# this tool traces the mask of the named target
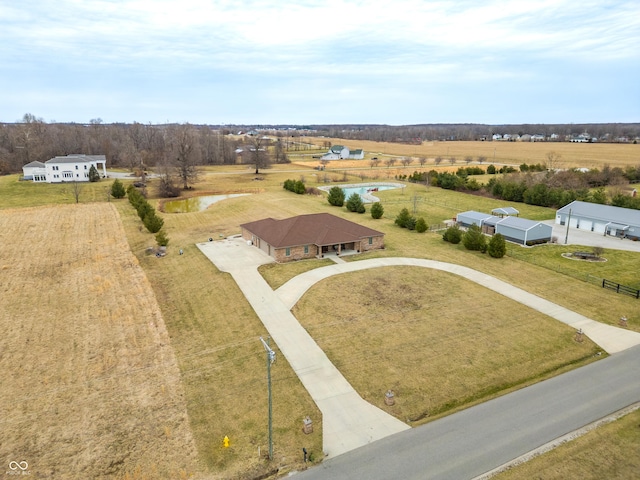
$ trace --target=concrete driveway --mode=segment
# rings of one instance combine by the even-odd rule
[[[552,235],[558,239],[558,244],[564,245],[567,238],[567,245],[580,245],[590,247],[601,247],[607,250],[620,250],[636,252],[640,252],[640,242],[604,235],[589,231],[581,230],[574,228],[570,228],[567,236],[567,227],[562,225],[557,224],[552,220],[542,222],[553,227]]]
[[[290,310],[300,297],[316,282],[332,275],[370,268],[397,265],[415,266],[443,270],[462,276],[559,320],[583,332],[609,353],[616,353],[640,344],[640,333],[599,323],[488,275],[459,265],[422,259],[406,258],[383,258],[344,263],[318,268],[299,275],[274,292],[256,269],[260,265],[274,262],[273,258],[237,236],[196,245],[221,271],[230,273],[299,378],[323,414],[323,448],[326,455],[336,456],[410,428],[404,423],[362,399],[292,314]]]
[[[198,244],[198,248],[222,271],[230,273],[286,359],[322,413],[323,437],[323,449],[326,456],[337,456],[393,434],[410,429],[408,425],[367,402],[358,394],[292,314],[289,307],[285,305],[257,271],[257,266],[275,261],[267,254],[238,237]]]

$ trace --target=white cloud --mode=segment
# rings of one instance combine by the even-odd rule
[[[24,88],[18,78],[29,77],[29,85],[40,83],[49,90],[54,82],[61,99],[65,98],[64,85],[101,88],[122,89],[123,95],[135,97],[141,83],[154,82],[154,88],[164,88],[169,102],[177,85],[188,83],[193,91],[203,91],[214,82],[218,90],[238,91],[239,86],[269,93],[286,84],[290,96],[302,95],[311,84],[319,97],[338,98],[340,102],[369,95],[402,98],[402,90],[437,89],[441,97],[484,88],[516,89],[545,84],[555,78],[567,82],[579,80],[592,88],[598,87],[584,79],[594,64],[604,64],[628,71],[627,77],[638,77],[640,22],[636,2],[585,1],[580,4],[566,0],[543,0],[536,2],[508,1],[340,0],[272,1],[182,0],[25,0],[0,3],[0,62],[5,68],[5,78],[0,79],[0,86],[11,92]],[[610,83],[625,81],[611,77],[604,80]]]

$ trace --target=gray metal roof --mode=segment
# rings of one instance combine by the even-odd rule
[[[94,155],[74,154],[64,156],[57,156],[51,159],[46,161],[45,164],[59,164],[78,163],[101,162],[106,162],[106,158],[105,155]]]
[[[495,216],[490,216],[482,220],[483,225],[495,226],[495,225],[501,221],[505,217]]]
[[[640,226],[640,210],[631,209],[579,201],[574,201],[569,204],[557,210],[557,214],[563,214],[568,215],[570,210],[572,215],[607,222],[613,222],[624,225],[629,225]]]
[[[552,227],[541,222],[518,217],[507,216],[501,219],[498,223],[502,226],[502,225],[521,230],[525,231],[535,227],[540,224],[544,225],[548,227],[551,232]]]
[[[485,213],[474,211],[466,211],[468,212],[464,212],[457,214],[458,217],[463,216],[470,219],[477,220],[481,222],[488,218],[492,217],[492,215]]]
[[[43,168],[45,167],[44,163],[37,161],[33,161],[23,166],[23,168]]]
[[[518,215],[519,211],[513,207],[500,207],[502,208],[497,208],[492,210],[493,215],[494,214],[513,215]]]

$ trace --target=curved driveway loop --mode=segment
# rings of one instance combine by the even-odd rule
[[[640,344],[640,333],[627,330],[598,322],[518,288],[489,275],[459,265],[423,259],[387,257],[343,263],[319,268],[300,274],[275,291],[290,310],[308,289],[315,283],[332,275],[377,267],[402,265],[407,266],[425,267],[444,271],[459,275],[560,321],[576,329],[580,329],[593,341],[609,354],[616,353]]]
[[[323,417],[323,447],[325,454],[334,457],[411,427],[362,399],[327,357],[290,311],[307,289],[317,282],[332,275],[371,268],[400,265],[432,268],[457,274],[561,321],[583,332],[608,353],[615,353],[640,344],[640,333],[633,332],[599,323],[488,275],[462,266],[429,260],[408,258],[384,258],[364,260],[321,267],[299,275],[274,292],[258,272],[257,266],[275,261],[269,255],[238,237],[232,237],[224,240],[197,244],[198,248],[222,271],[230,273],[322,413]]]

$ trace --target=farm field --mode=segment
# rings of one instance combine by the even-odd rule
[[[383,155],[382,160],[388,155],[396,156],[423,157],[429,159],[426,165],[433,166],[435,157],[439,156],[443,157],[442,166],[449,164],[451,156],[456,158],[456,167],[466,165],[465,157],[470,156],[474,158],[472,164],[477,164],[477,157],[481,155],[485,157],[484,164],[507,164],[517,166],[523,163],[532,164],[547,164],[547,153],[552,151],[558,154],[559,158],[554,164],[554,168],[571,168],[580,167],[601,169],[606,165],[623,168],[628,165],[637,165],[640,160],[640,145],[628,144],[549,142],[491,142],[471,141],[467,142],[457,141],[446,142],[438,141],[426,141],[419,145],[341,139],[337,138],[317,138],[313,137],[308,139],[320,147],[326,140],[334,144],[345,145],[352,149],[362,148],[365,152],[365,159],[358,161],[367,166],[370,157]],[[415,168],[419,164],[415,162],[411,165]],[[322,148],[323,154],[327,150]]]
[[[201,471],[188,417],[180,375],[162,316],[152,289],[135,257],[130,252],[118,214],[111,204],[104,203],[19,209],[0,211],[0,288],[3,300],[0,304],[0,368],[5,376],[0,394],[0,457],[8,461],[27,462],[30,474],[38,478],[125,478],[187,478]]]
[[[167,326],[162,349],[175,355],[171,378],[184,393],[176,416],[187,421],[158,420],[159,430],[149,427],[156,419],[144,409],[128,408],[115,433],[126,444],[129,425],[143,424],[141,437],[130,457],[119,456],[120,449],[84,451],[75,440],[91,437],[93,429],[81,435],[84,424],[66,422],[70,435],[47,451],[82,450],[87,465],[94,451],[108,459],[91,468],[108,470],[111,461],[115,478],[177,478],[194,473],[195,478],[252,478],[279,470],[281,474],[303,468],[301,448],[306,447],[315,462],[322,460],[322,416],[274,344],[278,360],[272,369],[274,408],[274,461],[267,462],[267,403],[265,353],[258,338],[268,334],[230,276],[220,272],[197,250],[195,243],[239,233],[239,224],[267,217],[282,218],[305,213],[328,212],[384,232],[386,249],[346,259],[351,261],[378,256],[412,256],[456,263],[483,271],[594,319],[616,325],[620,316],[627,315],[630,329],[640,331],[640,316],[635,299],[618,295],[583,280],[590,275],[626,279],[637,278],[640,254],[605,252],[608,261],[598,265],[566,261],[560,245],[529,249],[509,245],[507,257],[497,260],[442,241],[440,232],[420,234],[396,227],[393,220],[402,207],[435,225],[463,210],[489,210],[506,205],[496,200],[411,184],[402,189],[379,192],[386,213],[380,221],[330,206],[323,195],[298,195],[282,190],[283,180],[304,177],[307,186],[324,185],[323,172],[314,171],[312,162],[277,166],[255,175],[247,166],[207,167],[189,195],[209,193],[248,193],[252,195],[222,201],[201,212],[178,214],[161,213],[170,242],[168,256],[159,259],[145,251],[155,243],[126,199],[106,202],[100,194],[111,182],[88,186],[77,205],[49,189],[32,189],[11,177],[0,178],[13,194],[0,203],[0,239],[14,247],[1,253],[3,298],[13,299],[0,307],[0,321],[13,337],[3,339],[10,345],[36,341],[32,335],[11,328],[19,311],[31,329],[44,328],[33,319],[57,302],[58,295],[37,296],[36,291],[68,292],[83,298],[88,288],[92,301],[59,313],[64,318],[90,317],[89,325],[110,325],[109,331],[97,331],[109,352],[128,352],[124,359],[115,354],[116,366],[107,354],[93,360],[109,372],[140,354],[140,363],[162,364],[151,356],[153,341],[143,336],[145,324],[119,322],[148,307],[141,299],[151,294],[157,304],[153,318],[160,318]],[[379,389],[387,390],[400,377],[407,380],[398,386],[398,417],[416,424],[592,360],[593,343],[573,344],[572,333],[561,324],[521,312],[521,307],[460,279],[421,270],[417,273],[389,269],[330,279],[308,292],[298,307],[314,336],[324,343],[339,368],[344,368],[355,387],[375,404],[380,404]],[[69,339],[91,336],[87,325],[82,332],[48,329],[38,341],[59,345],[63,364],[81,361]],[[326,265],[327,260],[263,266],[260,271],[274,289],[304,270]],[[48,265],[51,252],[61,256],[67,248],[82,253],[67,265],[42,275],[21,274],[23,288],[15,291],[14,269]],[[60,423],[39,412],[59,402],[55,396],[33,410],[23,401],[19,404],[33,420],[29,428],[47,431],[52,439]],[[109,384],[110,391],[120,387],[125,398],[135,382],[152,391],[157,382],[170,392],[171,381],[146,371],[144,378],[133,376]],[[502,381],[491,374],[497,369],[509,376],[504,363],[523,361],[534,365],[537,357],[544,357],[545,363]],[[516,204],[522,216],[534,219],[553,219],[553,209]],[[44,388],[37,379],[44,369],[33,366],[21,377],[40,397]],[[58,364],[49,347],[31,350],[34,365]],[[366,349],[380,352],[380,379],[372,382]],[[356,361],[345,359],[341,350],[354,348],[338,330],[353,328],[350,339],[358,338]],[[11,359],[26,359],[27,351],[13,346],[0,359],[3,369]],[[356,172],[328,171],[337,180],[353,183],[362,180]],[[149,445],[162,441],[156,455],[139,455],[149,430]],[[314,434],[303,435],[300,420],[308,414],[314,421]],[[492,362],[481,354],[489,347],[499,347],[504,355]],[[55,220],[66,208],[84,220]],[[45,448],[40,446],[31,456],[34,474]],[[477,320],[465,309],[467,297],[479,307]],[[120,272],[141,271],[141,287]],[[448,376],[423,375],[420,362]],[[77,259],[99,257],[101,267],[89,262],[95,273]],[[41,231],[54,220],[61,237]],[[149,190],[151,203],[160,206],[152,179]],[[303,311],[315,308],[324,312],[309,320]],[[0,406],[15,409],[9,398],[0,394]],[[130,405],[120,398],[102,409],[119,411],[114,404]],[[393,307],[380,314],[380,295]],[[432,353],[418,347],[420,340],[434,346]],[[151,394],[148,405],[160,405],[162,400]],[[124,254],[135,267],[120,267]],[[227,450],[221,444],[226,434],[232,443]],[[168,415],[167,410],[150,408],[155,415]],[[124,298],[118,308],[110,306],[114,298]],[[71,459],[60,463],[73,471]],[[68,281],[57,286],[49,277]],[[107,337],[115,334],[126,347]],[[347,294],[329,295],[331,288]],[[454,386],[450,378],[465,380]],[[332,312],[322,311],[330,301]],[[544,329],[531,328],[537,321]]]

